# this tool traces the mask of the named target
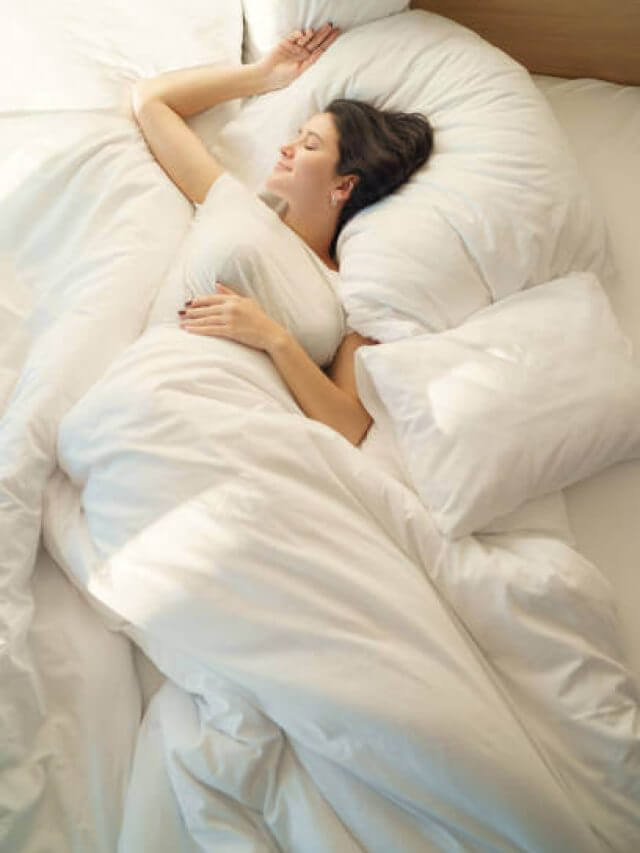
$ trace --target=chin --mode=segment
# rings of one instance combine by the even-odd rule
[[[274,172],[270,174],[265,183],[265,190],[281,197],[286,198],[286,192],[282,186],[282,182],[280,180],[280,173]]]

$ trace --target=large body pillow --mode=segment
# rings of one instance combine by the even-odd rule
[[[344,228],[338,242],[342,294],[350,327],[383,342],[453,326],[490,302],[574,270],[592,270],[607,284],[610,274],[604,221],[594,207],[568,142],[545,101],[522,66],[463,26],[435,14],[413,9],[345,31],[318,62],[288,88],[251,99],[210,145],[214,154],[254,191],[259,192],[279,155],[279,146],[292,138],[301,123],[336,97],[354,97],[391,110],[418,111],[428,116],[435,129],[435,150],[428,163],[395,193],[354,217]]]
[[[483,310],[455,329],[359,350],[356,357],[356,378],[361,399],[374,418],[392,426],[411,482],[445,536],[457,537],[482,530],[488,523],[520,507],[526,501],[561,489],[621,460],[640,456],[640,373],[630,356],[630,343],[621,332],[602,288],[593,274],[577,273],[510,297]]]
[[[345,30],[407,9],[409,4],[408,0],[366,0],[366,2],[348,3],[338,0],[242,0],[245,23],[245,36],[243,56],[245,62],[254,62],[271,49],[281,37],[297,29],[318,28],[330,20],[335,26]]]

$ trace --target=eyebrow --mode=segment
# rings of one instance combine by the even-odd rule
[[[312,135],[316,137],[320,142],[324,142],[321,136],[315,132],[310,130],[305,130],[304,132],[308,135]],[[302,128],[299,128],[298,130],[299,134],[303,132]]]

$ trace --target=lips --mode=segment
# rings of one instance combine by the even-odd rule
[[[281,162],[277,162],[275,168],[275,169],[287,171],[291,171],[291,169]]]

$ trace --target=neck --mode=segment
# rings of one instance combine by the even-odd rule
[[[332,269],[337,270],[337,266],[329,254],[329,249],[338,220],[339,211],[330,209],[329,213],[322,211],[318,213],[307,214],[303,217],[295,213],[289,205],[282,219],[319,257],[324,263]]]

